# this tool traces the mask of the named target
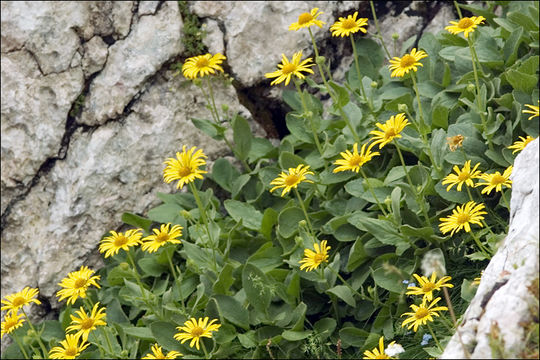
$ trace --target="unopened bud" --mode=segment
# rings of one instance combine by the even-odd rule
[[[130,265],[126,262],[123,262],[119,264],[120,268],[120,269],[124,270],[128,270],[130,269]]]
[[[370,85],[371,85],[371,88],[375,88],[374,89],[378,87],[378,82],[374,81],[372,81]]]
[[[404,113],[408,112],[408,106],[405,104],[402,103],[398,104],[398,111],[402,113]]]
[[[323,56],[317,56],[316,59],[316,63],[320,65],[325,64],[326,60],[327,59]]]
[[[307,223],[306,220],[300,220],[299,222],[299,226],[304,227],[305,227]]]
[[[223,111],[226,112],[229,110],[229,106],[226,104],[222,104],[222,106],[221,106]]]
[[[474,92],[475,90],[475,85],[470,83],[470,84],[467,85],[467,91],[470,92]]]
[[[390,207],[392,202],[391,198],[388,195],[384,200],[385,205],[388,207]]]
[[[398,40],[399,38],[399,34],[397,33],[393,33],[392,35],[392,39],[394,40]]]
[[[296,236],[294,240],[295,240],[295,244],[299,246],[303,246],[303,241],[302,237],[298,236]]]
[[[192,216],[189,211],[185,210],[182,210],[180,213],[182,217],[183,217],[187,220],[192,220]]]
[[[120,354],[120,358],[124,358],[125,359],[129,357],[129,354],[127,350],[122,350]]]
[[[202,84],[202,81],[201,80],[197,78],[198,79],[194,79],[192,80],[194,85],[199,86],[203,85]]]

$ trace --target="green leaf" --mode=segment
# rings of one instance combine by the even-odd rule
[[[160,277],[162,274],[167,272],[167,266],[162,265],[156,262],[156,258],[154,257],[145,257],[138,260],[137,263],[141,268],[143,270],[144,274],[157,277]]]
[[[339,298],[348,304],[349,306],[354,307],[356,306],[356,301],[355,301],[353,292],[346,286],[342,285],[338,285],[328,290],[325,292],[330,293],[335,295]]]
[[[252,140],[252,133],[249,124],[246,119],[241,116],[236,114],[232,121],[233,135],[233,139],[235,144],[234,148],[237,156],[240,160],[246,160],[249,154],[251,148]]]
[[[367,331],[353,327],[343,327],[339,332],[339,337],[346,346],[361,347],[364,343],[369,334]]]
[[[402,282],[404,278],[408,278],[408,274],[405,274],[402,270],[401,274],[387,270],[383,267],[380,267],[373,271],[372,276],[376,284],[381,287],[392,292],[397,293],[401,293],[403,289],[403,285]]]
[[[203,249],[196,245],[185,241],[181,244],[183,245],[181,252],[185,254],[185,258],[189,259],[194,262],[197,266],[205,268],[212,268],[213,264],[212,251],[209,249]]]
[[[265,243],[253,254],[249,257],[247,261],[265,273],[283,264],[281,257],[281,250],[278,248],[273,246],[273,242],[270,241]]]
[[[503,48],[503,52],[505,61],[505,66],[510,67],[516,61],[518,53],[518,49],[521,43],[522,43],[523,29],[521,26],[512,31],[509,37],[505,42],[505,44]]]
[[[153,321],[150,325],[150,329],[154,338],[156,342],[164,348],[169,351],[184,351],[181,346],[179,341],[175,340],[173,337],[174,334],[178,333],[178,331],[175,324],[171,322],[157,321]]]
[[[249,329],[249,322],[248,311],[234,298],[229,296],[216,294],[213,299],[217,302],[219,312],[221,316],[235,325],[247,330]]]
[[[356,268],[366,261],[369,257],[366,252],[364,248],[363,240],[362,238],[358,238],[353,245],[350,250],[349,257],[346,269],[350,272],[354,271]]]
[[[473,298],[478,288],[478,285],[473,285],[473,283],[467,279],[463,279],[462,285],[461,288],[461,298],[468,302],[470,302]]]
[[[221,270],[216,281],[213,286],[213,290],[214,294],[219,294],[228,295],[230,286],[234,283],[235,279],[232,273],[235,268],[230,263],[226,263],[224,267]]]
[[[298,165],[306,163],[304,159],[292,153],[287,151],[284,151],[280,153],[279,160],[279,164],[282,170],[287,170],[290,168],[296,168]]]
[[[506,78],[511,85],[514,89],[525,92],[530,92],[537,87],[538,79],[536,76],[523,73],[513,69],[510,69],[505,72]]]
[[[148,232],[152,223],[152,220],[145,218],[135,214],[129,213],[128,214],[127,212],[122,214],[122,221],[127,224],[131,225],[137,228],[141,228],[146,231]]]
[[[271,208],[266,208],[263,214],[263,216],[260,231],[262,235],[263,235],[268,239],[266,240],[271,240],[272,230],[275,224],[277,223],[278,219],[278,212]]]
[[[252,177],[248,174],[243,174],[233,179],[231,187],[231,196],[234,198],[238,196],[238,195],[251,178]]]
[[[194,126],[212,138],[216,140],[222,140],[226,129],[225,127],[218,125],[210,121],[205,119],[201,119],[191,118],[191,120]]]
[[[359,229],[367,232],[376,237],[381,243],[391,245],[397,246],[399,244],[404,242],[404,240],[396,230],[394,225],[388,221],[384,220],[375,219],[366,217],[365,213],[361,213],[357,212],[349,218],[348,222],[355,226]]]
[[[123,331],[128,335],[141,339],[150,341],[154,341],[156,339],[155,338],[150,328],[142,327],[123,327]]]
[[[294,137],[303,142],[310,143],[314,143],[313,135],[311,131],[307,130],[309,129],[305,119],[297,115],[289,112],[286,116],[286,124],[287,128]]]
[[[256,339],[256,335],[254,331],[252,330],[251,330],[247,332],[242,334],[243,333],[238,333],[237,335],[238,339],[243,347],[246,348],[251,348],[255,347],[259,344],[258,343]]]
[[[468,202],[469,198],[465,189],[463,187],[461,192],[456,191],[456,186],[454,186],[448,191],[446,190],[449,185],[442,185],[442,180],[436,184],[434,188],[437,193],[444,199],[451,202],[458,203],[463,203]]]
[[[242,224],[247,228],[253,230],[259,230],[261,227],[263,216],[260,211],[256,210],[252,205],[239,201],[229,199],[224,201],[224,206],[227,211],[236,222],[240,222],[242,219]]]
[[[312,334],[312,330],[299,331],[285,330],[282,334],[282,335],[285,340],[292,341],[297,341],[302,340],[306,338]]]
[[[129,323],[129,319],[123,310],[118,299],[114,298],[112,301],[107,304],[107,321],[108,323],[112,323],[112,322],[121,324],[124,323]]]
[[[171,203],[166,203],[149,210],[148,215],[149,219],[156,222],[163,223],[181,224],[185,224],[185,220],[181,214],[184,208],[177,204]]]
[[[301,100],[297,91],[289,90],[284,90],[282,94],[283,99],[286,104],[290,106],[292,110],[295,110],[300,112],[304,109],[302,109],[302,104]]]
[[[242,272],[242,284],[249,302],[256,310],[261,312],[266,313],[272,297],[267,285],[271,283],[266,275],[259,269],[255,266],[247,262]]]
[[[229,192],[232,192],[232,182],[240,176],[239,170],[232,166],[228,160],[223,158],[218,158],[214,163],[212,170],[211,177],[216,183]]]
[[[278,226],[277,230],[279,234],[285,238],[291,237],[294,233],[298,231],[298,224],[301,220],[305,220],[305,216],[302,210],[296,207],[287,208],[280,212],[278,218]]]
[[[337,103],[335,104],[334,105],[340,108],[344,107],[350,100],[349,95],[349,94],[346,88],[331,80],[332,81],[328,81],[328,83],[332,88],[336,94],[337,99]]]
[[[59,321],[53,320],[46,320],[42,321],[43,331],[40,337],[47,342],[52,341],[50,340],[55,340],[59,341],[65,339],[65,332],[62,327]]]
[[[336,327],[337,323],[335,319],[331,318],[325,318],[318,320],[313,326],[313,328],[322,339],[323,340],[330,336],[334,331]]]

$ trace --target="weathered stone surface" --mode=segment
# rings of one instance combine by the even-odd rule
[[[476,294],[463,316],[462,322],[458,329],[467,350],[473,358],[496,358],[500,355],[491,352],[490,340],[497,340],[503,346],[505,358],[522,358],[521,353],[524,349],[525,330],[523,326],[533,320],[531,310],[534,306],[538,312],[538,300],[531,292],[539,286],[533,282],[539,278],[539,139],[532,141],[516,158],[511,179],[513,180],[509,232],[503,243],[485,270]],[[466,358],[456,333],[451,339],[441,358],[451,359]]]
[[[140,16],[145,15],[154,15],[158,7],[159,3],[159,1],[140,1],[139,4],[138,13]]]
[[[80,121],[85,124],[90,125],[100,124],[109,119],[114,118],[121,114],[125,107],[142,88],[146,79],[157,72],[164,63],[173,57],[177,56],[182,50],[181,38],[182,20],[178,11],[178,5],[173,2],[166,2],[154,16],[142,16],[137,24],[132,25],[133,29],[126,39],[118,41],[108,49],[109,53],[108,61],[101,73],[95,78],[91,86],[89,95],[86,99],[83,114]]]
[[[95,36],[83,45],[84,55],[82,59],[82,68],[84,72],[85,78],[88,78],[89,76],[102,69],[107,59],[108,53],[108,47],[107,45],[100,36]]]

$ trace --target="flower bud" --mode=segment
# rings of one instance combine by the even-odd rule
[[[222,109],[223,112],[227,112],[229,110],[229,106],[227,104],[223,104],[221,105]]]
[[[187,220],[192,220],[192,216],[189,211],[185,210],[182,210],[180,213],[182,217],[183,217]]]
[[[121,269],[125,271],[129,270],[130,269],[130,265],[126,262],[124,262],[120,263],[120,269]]]
[[[471,83],[470,82],[467,86],[467,88],[466,88],[468,92],[472,92],[471,93],[475,91],[475,85]]]
[[[325,64],[326,60],[327,59],[323,56],[317,56],[316,59],[316,63],[320,65]]]
[[[296,236],[295,239],[295,244],[299,246],[303,246],[303,240],[301,236]]]
[[[300,220],[299,222],[299,226],[304,227],[305,227],[307,223],[306,220]]]
[[[398,40],[399,38],[399,34],[397,33],[393,33],[392,35],[392,39],[394,40]]]
[[[398,110],[400,113],[404,113],[408,112],[408,106],[405,104],[402,103],[398,104]]]
[[[372,81],[370,85],[372,86],[370,87],[374,89],[378,87],[378,82],[374,81]]]

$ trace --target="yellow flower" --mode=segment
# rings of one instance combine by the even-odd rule
[[[210,74],[215,74],[216,70],[224,72],[223,68],[219,65],[227,58],[223,55],[218,53],[213,56],[209,53],[207,54],[188,58],[182,67],[182,72],[185,77],[193,80],[199,77],[203,77]]]
[[[179,352],[175,351],[171,351],[167,353],[167,355],[163,354],[161,346],[159,346],[156,342],[156,344],[152,346],[151,351],[152,349],[152,353],[147,354],[146,356],[141,359],[175,359],[179,356],[183,356],[184,355]]]
[[[450,276],[445,276],[438,280],[440,281],[435,282],[436,276],[436,272],[432,272],[431,279],[429,279],[425,276],[420,276],[414,273],[413,275],[417,280],[420,286],[416,287],[409,287],[406,293],[408,295],[421,295],[429,301],[433,300],[433,290],[439,290],[443,287],[453,288],[453,285],[445,282],[452,280]]]
[[[99,303],[98,301],[94,306],[89,317],[82,306],[80,307],[80,311],[76,311],[76,314],[80,317],[73,316],[75,315],[70,315],[72,321],[71,325],[66,328],[66,332],[77,331],[76,335],[80,335],[84,341],[82,342],[87,341],[89,335],[91,331],[95,330],[97,326],[104,326],[108,324],[102,319],[106,317],[106,313],[102,313],[107,309],[104,307],[98,309]]]
[[[209,317],[203,318],[199,318],[198,321],[194,318],[192,318],[184,323],[184,326],[176,328],[181,332],[174,335],[174,339],[181,341],[182,344],[191,338],[190,346],[192,348],[194,344],[198,351],[200,349],[199,344],[200,338],[203,337],[212,338],[212,332],[216,331],[220,328],[221,324],[214,324],[218,319],[213,319],[208,323]]]
[[[207,173],[207,171],[198,169],[202,166],[206,165],[204,158],[208,157],[203,153],[202,149],[195,151],[196,147],[192,147],[188,152],[186,149],[186,145],[183,145],[182,153],[178,152],[176,154],[176,159],[172,158],[168,158],[166,162],[167,166],[164,170],[164,180],[167,184],[178,179],[177,189],[182,189],[184,185],[192,182],[196,179],[203,179],[202,173],[203,174]]]
[[[459,134],[460,135],[458,135],[451,137],[447,137],[447,144],[449,145],[450,151],[454,152],[458,147],[462,147],[463,139],[464,141],[464,136]]]
[[[426,307],[426,298],[424,298],[420,306],[414,305],[409,305],[414,312],[408,312],[401,315],[402,316],[409,315],[410,317],[405,320],[402,324],[402,328],[409,323],[408,329],[410,329],[414,326],[413,331],[416,332],[419,325],[425,325],[428,321],[433,322],[433,316],[441,316],[436,312],[439,311],[448,310],[448,308],[443,306],[437,307],[432,307],[442,298],[438,297]]]
[[[310,249],[304,249],[304,258],[298,263],[303,264],[300,266],[300,270],[306,269],[306,271],[311,271],[317,268],[323,262],[328,262],[328,251],[331,247],[326,245],[328,241],[323,240],[320,245],[316,243],[314,245],[315,252]]]
[[[508,149],[513,149],[515,150],[511,153],[513,154],[516,152],[522,151],[529,143],[536,139],[530,136],[527,136],[526,138],[519,136],[519,140],[515,142],[510,146],[509,145]]]
[[[388,61],[392,64],[388,66],[390,70],[393,70],[390,77],[402,77],[406,74],[411,70],[417,71],[417,66],[424,66],[418,61],[428,56],[423,50],[417,51],[416,52],[416,48],[413,48],[410,54],[405,54],[402,58],[396,57]]]
[[[80,270],[69,273],[67,277],[62,280],[58,285],[64,288],[64,289],[58,291],[56,296],[61,298],[58,300],[61,301],[65,298],[68,298],[67,303],[72,305],[79,298],[77,297],[86,298],[86,290],[93,285],[100,289],[100,285],[96,281],[100,279],[100,276],[92,276],[94,271],[85,266],[81,266]]]
[[[25,287],[22,291],[12,294],[5,296],[5,300],[1,300],[1,303],[6,305],[1,307],[1,311],[6,310],[15,313],[24,306],[33,302],[40,306],[41,302],[38,300],[33,298],[39,294],[38,288]]]
[[[535,117],[539,117],[540,115],[540,106],[536,106],[527,104],[524,105],[530,109],[524,110],[522,110],[522,113],[526,113],[533,114],[527,119],[530,120]]]
[[[381,131],[374,130],[368,133],[374,135],[373,140],[375,140],[372,145],[379,143],[379,150],[395,138],[401,138],[401,132],[409,123],[403,112],[394,116],[391,116],[390,119],[384,123],[386,124],[376,123],[376,125]]]
[[[266,73],[265,76],[267,78],[271,78],[276,77],[276,79],[271,82],[271,85],[279,84],[285,81],[285,85],[288,85],[291,79],[292,75],[294,75],[301,79],[305,79],[305,75],[301,73],[304,71],[313,74],[313,71],[309,67],[316,65],[312,63],[312,58],[308,58],[301,62],[302,52],[301,50],[293,55],[290,63],[286,56],[282,53],[282,60],[281,64],[277,64],[278,70],[270,73]]]
[[[445,177],[442,182],[442,185],[450,184],[447,188],[447,192],[455,185],[457,185],[457,191],[461,191],[462,185],[465,184],[470,187],[474,187],[473,179],[480,177],[481,171],[477,170],[480,163],[476,164],[471,171],[470,165],[471,161],[469,160],[465,162],[465,164],[461,170],[456,164],[453,168],[456,174],[450,174]]]
[[[79,342],[80,336],[74,335],[66,334],[66,339],[60,342],[61,346],[53,347],[49,352],[49,358],[54,359],[75,359],[84,349],[90,345],[83,340],[79,346]]]
[[[364,351],[364,358],[362,359],[394,359],[385,353],[384,340],[384,336],[381,336],[379,340],[379,348],[375,347],[374,349],[370,351],[368,350]],[[392,341],[388,346],[389,346],[393,345],[396,341]]]
[[[343,37],[355,33],[359,31],[366,33],[366,29],[362,27],[368,24],[368,18],[362,18],[356,19],[358,12],[356,12],[352,15],[348,15],[347,18],[341,17],[330,28],[331,33],[332,31],[332,36],[339,36]]]
[[[118,253],[120,249],[127,251],[129,250],[129,247],[135,246],[140,244],[142,235],[141,229],[132,229],[125,232],[125,234],[120,232],[110,231],[112,235],[105,238],[101,241],[99,248],[100,253],[105,252],[105,258]]]
[[[153,229],[154,235],[150,235],[142,239],[143,243],[141,247],[143,251],[146,251],[150,253],[157,251],[160,247],[168,243],[179,244],[182,242],[176,238],[182,236],[182,231],[183,227],[179,225],[174,225],[169,231],[170,223],[169,223],[167,224],[162,224],[159,231],[158,229]]]
[[[2,338],[5,334],[9,334],[14,330],[22,326],[25,319],[20,316],[17,312],[13,311],[9,311],[5,316],[3,322],[1,322],[1,336]]]
[[[497,170],[494,174],[483,174],[478,178],[486,183],[477,183],[476,186],[487,186],[482,190],[482,194],[486,193],[489,195],[494,188],[496,192],[501,192],[503,185],[509,188],[511,188],[512,181],[509,178],[512,172],[513,166],[511,165],[503,172],[502,176]]]
[[[313,181],[306,179],[305,175],[314,175],[313,171],[309,171],[309,165],[300,164],[295,168],[289,168],[287,173],[283,170],[276,178],[270,182],[270,185],[276,185],[270,189],[270,193],[277,189],[283,188],[281,196],[285,196],[293,188],[297,188],[298,184],[302,182],[306,182],[313,183]]]
[[[302,28],[307,27],[314,25],[319,26],[317,27],[322,28],[322,25],[327,23],[321,21],[316,18],[324,12],[318,12],[318,8],[313,8],[310,13],[302,13],[298,18],[298,22],[290,24],[288,31],[292,31],[292,30],[296,31]]]
[[[477,26],[478,25],[484,22],[485,18],[482,16],[474,16],[470,17],[464,17],[459,21],[450,21],[451,26],[444,27],[448,31],[452,34],[455,35],[463,32],[466,39],[469,33],[474,31]]]
[[[340,165],[332,171],[335,173],[348,170],[358,173],[362,165],[368,162],[375,156],[381,154],[378,152],[371,152],[371,148],[375,145],[371,143],[366,152],[366,145],[368,144],[363,144],[360,153],[358,153],[358,145],[356,142],[353,146],[353,150],[352,154],[349,150],[340,153],[343,159],[339,159],[334,162],[334,165]]]
[[[468,201],[465,205],[459,206],[455,209],[452,210],[452,215],[446,218],[440,218],[441,222],[438,226],[443,234],[450,232],[452,236],[457,231],[463,229],[467,232],[471,231],[470,224],[476,224],[482,227],[481,220],[485,219],[482,215],[488,213],[481,210],[485,209],[484,204],[477,204],[473,201]]]
[[[483,276],[484,272],[484,270],[481,271],[481,276],[479,277],[474,278],[471,284],[471,285],[478,286],[479,286],[481,281],[481,277]]]

